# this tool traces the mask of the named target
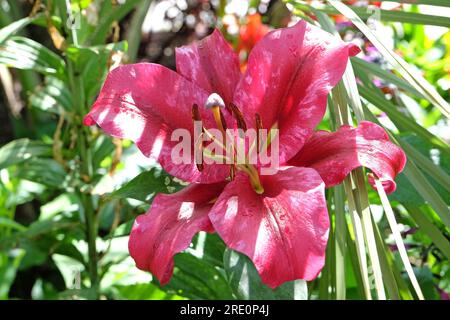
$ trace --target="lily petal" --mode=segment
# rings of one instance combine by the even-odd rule
[[[362,121],[357,128],[349,126],[343,126],[336,132],[319,131],[314,134],[300,151],[288,164],[303,167],[310,167],[317,170],[328,187],[336,185],[342,182],[347,175],[354,169],[361,166],[371,169],[376,176],[380,179],[387,193],[392,193],[396,188],[395,178],[403,169],[406,162],[406,158],[405,154],[401,148],[389,141],[389,137],[383,128],[371,122]],[[373,180],[369,178],[369,183],[374,186]]]
[[[318,275],[324,265],[329,226],[329,220],[324,192],[325,186],[319,175],[315,170],[308,168],[287,167],[280,170],[277,174],[268,176],[260,176],[265,190],[262,195],[255,193],[251,186],[247,176],[242,174],[227,185],[208,215],[216,231],[230,248],[245,254],[252,260],[264,283],[273,288],[287,281],[298,279],[312,280]]]
[[[171,70],[157,64],[139,63],[119,67],[110,72],[97,99],[88,115],[84,119],[85,125],[92,125],[96,123],[107,133],[115,137],[124,138],[134,141],[144,155],[151,157],[157,160],[167,172],[176,177],[185,181],[193,182],[212,183],[224,180],[228,174],[229,170],[228,166],[209,165],[200,173],[192,160],[189,164],[174,164],[171,157],[172,148],[180,142],[171,140],[171,134],[176,129],[186,129],[193,137],[192,104],[203,106],[207,99],[208,95],[204,90]],[[200,107],[203,124],[208,128],[216,126],[210,111]],[[193,159],[193,148],[191,148],[191,154]]]
[[[260,41],[256,45],[250,54],[246,71],[236,89],[234,103],[242,109],[248,124],[255,124],[255,114],[260,113],[264,128],[269,129],[277,122],[280,132],[280,163],[287,161],[298,152],[323,117],[326,108],[327,96],[332,87],[336,85],[341,78],[346,67],[349,56],[357,54],[360,49],[353,44],[348,44],[328,33],[301,20],[295,26],[275,30],[269,33]]]
[[[212,206],[210,201],[214,200],[224,188],[224,183],[216,184],[193,184],[176,193],[168,195],[160,194],[156,196],[149,211],[145,214],[137,217],[132,229],[129,240],[129,251],[139,269],[149,271],[156,276],[162,285],[166,284],[172,276],[174,264],[173,256],[187,248],[191,242],[194,235],[200,231],[213,232],[208,213]]]
[[[234,90],[240,79],[241,75],[238,56],[224,38],[217,28],[213,33],[202,40],[196,43],[182,47],[176,48],[176,60],[177,72],[195,83],[209,93],[218,93],[224,100],[227,103],[231,102]]]

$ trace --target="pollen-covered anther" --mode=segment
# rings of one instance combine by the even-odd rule
[[[193,104],[192,109],[192,117],[193,121],[201,121],[201,118],[198,105],[197,104]]]
[[[260,148],[261,138],[260,140],[261,131],[263,128],[261,117],[257,112],[255,115],[255,126],[257,131],[256,140],[256,145],[257,145],[256,149],[259,153]]]
[[[233,103],[230,103],[230,107],[237,122],[237,124],[238,128],[243,130],[244,131],[248,130],[247,129],[247,126],[242,113],[238,107]]]
[[[194,147],[200,151],[196,154],[195,160],[195,163],[198,171],[202,172],[204,168],[203,161],[203,143],[202,139],[197,140],[199,141],[194,141]],[[193,121],[201,121],[201,118],[198,105],[197,104],[193,104],[192,109],[192,117]],[[202,132],[201,136],[203,136],[204,132],[204,128],[202,126]]]

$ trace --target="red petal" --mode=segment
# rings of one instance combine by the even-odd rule
[[[139,269],[149,271],[156,276],[162,285],[166,284],[172,276],[174,263],[173,256],[187,248],[191,242],[193,236],[200,231],[213,231],[207,214],[212,206],[209,202],[216,198],[223,189],[224,183],[207,185],[199,184],[193,184],[178,192],[170,195],[160,194],[155,198],[149,211],[144,215],[140,215],[136,219],[131,232],[129,242],[129,251]]]
[[[360,166],[366,167],[372,170],[382,182],[387,193],[391,193],[396,189],[395,178],[404,168],[406,161],[406,157],[403,151],[397,146],[391,142],[383,128],[371,122],[362,121],[357,128],[347,126],[343,126],[336,132],[319,131],[314,134],[300,151],[288,164],[304,167],[311,167],[317,170],[328,187],[336,185],[342,182],[345,177],[354,169]],[[370,178],[369,180],[373,187],[373,182]]]
[[[329,221],[324,193],[325,185],[317,172],[313,169],[291,167],[280,171],[275,175],[261,177],[265,191],[263,195],[255,194],[246,175],[238,175],[235,180],[227,185],[215,204],[209,215],[214,228],[229,247],[245,254],[252,259],[264,283],[273,288],[278,286],[287,281],[298,279],[312,280],[318,275],[324,264],[329,225]]]
[[[109,73],[98,98],[84,121],[87,126],[96,123],[107,133],[115,137],[126,138],[135,142],[144,155],[157,159],[165,170],[172,175],[185,181],[211,183],[224,180],[229,170],[227,166],[209,165],[200,173],[194,164],[186,164],[180,165],[172,163],[171,150],[179,141],[171,141],[171,134],[174,129],[184,128],[193,133],[193,124],[191,110],[194,103],[201,105],[202,120],[207,128],[216,127],[211,112],[206,110],[202,107],[206,101],[208,94],[197,86],[176,73],[160,65],[144,63],[121,66]]]
[[[190,45],[181,47],[176,49],[176,58],[177,72],[195,83],[209,93],[218,93],[224,100],[227,103],[231,102],[234,90],[241,76],[238,57],[231,47],[223,37],[221,33],[216,29],[210,36],[206,37],[201,41]]]
[[[326,32],[303,21],[299,21],[295,26],[276,30],[269,33],[260,41],[256,45],[250,54],[247,70],[236,90],[234,101],[238,107],[242,108],[248,124],[255,123],[255,113],[259,113],[262,117],[264,128],[269,128],[278,121],[280,132],[280,163],[289,160],[301,147],[321,120],[326,109],[327,95],[331,89],[341,78],[346,67],[349,56],[357,54],[359,50],[355,45],[346,43]]]

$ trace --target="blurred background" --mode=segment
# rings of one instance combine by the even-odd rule
[[[239,264],[231,263],[232,255],[217,236],[200,233],[187,251],[176,256],[174,278],[162,288],[150,274],[137,269],[127,250],[128,235],[134,218],[148,209],[154,195],[159,192],[170,193],[183,187],[184,183],[171,178],[157,164],[141,155],[131,142],[106,137],[99,129],[83,127],[82,121],[99,91],[107,72],[120,64],[144,61],[158,63],[175,70],[175,48],[203,38],[218,27],[238,54],[244,72],[248,54],[259,39],[272,29],[289,26],[302,18],[359,45],[363,51],[352,60],[353,71],[348,78],[358,89],[357,98],[363,106],[367,119],[381,123],[398,141],[408,154],[408,168],[397,180],[398,190],[389,197],[409,260],[402,259],[378,194],[372,190],[355,190],[355,198],[367,196],[370,204],[369,224],[373,223],[379,263],[374,265],[374,257],[368,253],[368,268],[363,268],[357,258],[353,226],[343,188],[330,189],[327,193],[332,224],[326,267],[318,279],[308,284],[304,299],[355,299],[380,298],[380,288],[374,284],[374,268],[381,268],[384,275],[384,289],[389,299],[415,299],[418,294],[406,269],[409,262],[426,299],[450,299],[449,237],[450,167],[448,103],[450,88],[450,2],[437,0],[427,1],[340,1],[360,18],[364,28],[350,21],[352,17],[331,2],[264,0],[70,0],[0,0],[0,299],[242,299],[253,298],[288,299],[296,297],[290,283],[275,292],[261,285],[250,262],[239,256]],[[338,106],[347,108],[351,118],[357,119],[351,86],[344,82],[332,94],[329,101],[330,110]],[[256,281],[257,295],[251,295],[243,289],[243,276]],[[329,111],[319,129],[336,129],[336,120]],[[359,203],[357,210],[363,215],[364,205]],[[343,91],[345,99],[336,99]]]

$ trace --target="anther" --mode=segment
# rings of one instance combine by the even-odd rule
[[[192,109],[192,117],[193,121],[201,121],[201,118],[198,105],[197,104],[193,104]]]
[[[200,137],[199,141],[194,141],[194,143],[195,147],[199,149],[199,154],[200,156],[198,160],[196,155],[195,157],[195,161],[197,169],[201,172],[202,171],[204,167],[203,162],[203,138],[204,130],[202,126],[202,133]],[[193,121],[201,121],[201,118],[198,106],[197,104],[193,104],[192,109],[192,117]],[[196,161],[199,160],[201,161]]]
[[[263,127],[261,117],[257,112],[255,115],[255,124],[257,132],[256,139],[256,146],[257,144],[256,150],[259,151],[260,149],[260,137],[261,131]]]
[[[230,107],[237,121],[238,128],[239,128],[245,131],[247,130],[247,126],[242,113],[236,105],[232,103],[230,103]]]

